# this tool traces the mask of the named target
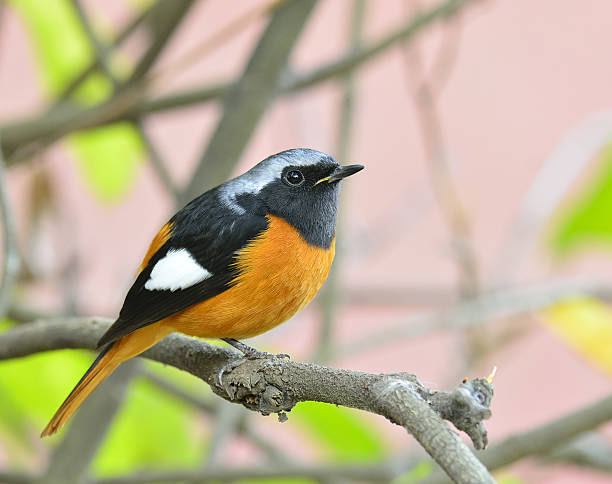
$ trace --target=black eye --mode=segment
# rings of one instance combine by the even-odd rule
[[[303,175],[300,171],[296,170],[292,170],[286,173],[285,177],[286,181],[290,184],[296,186],[300,185],[304,180],[304,176]]]

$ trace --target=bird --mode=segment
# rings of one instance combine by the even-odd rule
[[[363,169],[362,165],[340,165],[332,156],[312,149],[300,148],[283,151],[266,158],[241,175],[207,191],[184,206],[156,234],[146,252],[116,320],[102,336],[97,345],[101,352],[41,433],[41,437],[52,435],[59,430],[93,390],[123,362],[143,352],[171,333],[179,332],[190,336],[221,339],[240,350],[247,359],[268,355],[239,341],[265,332],[288,320],[311,301],[327,277],[335,254],[336,224],[338,206],[339,182]]]

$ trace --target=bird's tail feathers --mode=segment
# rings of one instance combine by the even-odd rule
[[[122,360],[115,358],[119,345],[115,343],[106,347],[99,355],[56,412],[53,417],[42,432],[41,437],[52,435],[62,428],[70,417],[96,387],[108,376],[115,370]]]

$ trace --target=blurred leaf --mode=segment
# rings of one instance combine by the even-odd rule
[[[605,149],[600,165],[594,175],[574,202],[561,215],[553,230],[552,243],[559,255],[563,256],[573,250],[585,245],[599,245],[612,249],[612,146]]]
[[[108,436],[94,461],[94,469],[101,475],[113,475],[130,472],[140,468],[192,467],[201,464],[201,458],[206,442],[197,432],[197,411],[186,403],[167,394],[145,380],[136,380],[132,384],[122,409],[113,423]]]
[[[79,158],[86,179],[100,197],[109,201],[115,200],[122,196],[128,190],[136,176],[140,164],[138,160],[142,158],[143,148],[140,138],[134,127],[127,122],[123,122],[93,129],[75,135],[71,137],[72,144]]]
[[[574,349],[594,365],[611,375],[612,375],[612,307],[592,298],[579,298],[554,305],[542,313],[547,324],[566,344]]]
[[[526,484],[526,481],[510,474],[507,474],[503,473],[505,474],[495,476],[496,480],[499,484]]]
[[[433,463],[430,461],[421,461],[413,467],[410,471],[403,474],[399,476],[392,481],[392,484],[410,484],[415,483],[427,477],[432,472],[433,468]]]
[[[328,404],[313,402],[302,402],[292,410],[290,421],[295,422],[325,446],[323,450],[325,456],[340,460],[372,460],[382,457],[385,453],[386,449],[384,445],[385,440],[363,416],[358,411]]]
[[[94,59],[94,52],[69,0],[49,0],[45,2],[38,0],[9,0],[10,5],[14,7],[21,16],[31,37],[37,56],[41,81],[50,97],[56,96],[81,71]],[[78,156],[85,179],[98,197],[105,201],[115,201],[126,192],[134,179],[144,153],[142,144],[135,128],[130,124],[124,122],[86,131],[70,136],[71,145]],[[88,106],[103,101],[111,95],[111,83],[99,74],[93,74],[76,93],[76,100]]]
[[[43,353],[0,362],[0,430],[4,438],[8,436],[21,447],[8,447],[9,452],[13,450],[19,452],[32,449],[33,443],[38,441],[38,436],[43,426],[67,395],[91,362],[91,352],[68,350],[49,353]]]

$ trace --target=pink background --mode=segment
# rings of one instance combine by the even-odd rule
[[[453,173],[471,223],[481,285],[485,289],[499,279],[509,233],[523,200],[539,169],[568,133],[587,118],[611,108],[612,64],[610,60],[612,3],[605,0],[578,2],[567,0],[480,1],[462,13],[457,60],[437,102]],[[450,250],[448,229],[433,196],[408,76],[400,48],[392,48],[357,71],[356,108],[350,158],[342,162],[366,164],[366,170],[345,183],[339,243],[343,251],[341,271],[343,288],[433,288],[455,291],[457,269]],[[396,343],[337,361],[333,365],[375,372],[411,371],[430,384],[445,388],[453,386],[464,376],[482,376],[498,365],[492,419],[486,424],[493,443],[512,433],[526,431],[610,393],[610,379],[564,345],[533,317],[516,319],[526,329],[519,338],[493,353],[468,375],[459,375],[454,369],[461,368],[461,336],[435,334]],[[78,309],[86,314],[115,315],[149,240],[172,212],[172,203],[149,166],[144,164],[130,192],[118,204],[104,205],[91,194],[66,148],[60,142],[41,156],[53,175],[65,226],[49,231],[51,251],[61,260],[72,245],[80,256]],[[335,154],[340,90],[337,82],[328,82],[275,103],[261,123],[242,158],[237,174],[270,154],[291,147],[306,146]],[[33,114],[45,106],[32,48],[20,20],[5,8],[0,45],[0,116],[3,121]],[[177,183],[185,184],[220,113],[216,103],[185,110],[170,111],[150,118],[146,125]],[[319,3],[292,57],[296,70],[307,70],[338,57],[344,51],[351,2],[326,0]],[[525,236],[527,252],[509,282],[535,282],[563,276],[605,276],[612,273],[612,260],[607,252],[584,252],[563,262],[553,261],[546,249],[546,224]],[[228,78],[240,72],[265,22],[258,21],[218,50],[171,77],[159,92],[170,92]],[[208,1],[196,4],[157,66],[167,65],[258,2]],[[396,304],[343,307],[336,331],[337,341],[346,342],[388,326],[429,305]],[[316,336],[318,315],[315,303],[289,323],[249,342],[258,347],[288,351],[296,359],[309,359]],[[542,466],[527,460],[513,467],[511,472],[532,483],[610,482],[603,475],[569,468]],[[372,41],[405,21],[406,9],[403,1],[369,1],[364,36]],[[84,3],[113,25],[122,25],[131,13],[121,0],[91,0]],[[10,193],[20,221],[26,211],[24,191],[32,169],[24,165],[10,170]],[[444,31],[439,23],[418,38],[426,65],[430,66]],[[38,287],[34,293],[43,306],[56,304],[53,288]],[[413,444],[401,429],[388,430],[398,451]],[[289,432],[268,419],[260,424],[281,434]],[[126,55],[139,52],[142,46],[136,39],[126,49]]]

